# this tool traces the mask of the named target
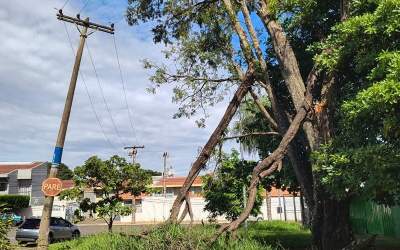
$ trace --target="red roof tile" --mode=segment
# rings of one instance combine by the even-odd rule
[[[62,189],[68,189],[74,187],[74,181],[72,180],[62,180]]]
[[[166,178],[165,179],[165,183],[166,187],[182,187],[186,179],[186,177],[168,177]],[[153,187],[162,187],[164,186],[164,182],[163,178],[160,178],[153,183]],[[202,186],[202,183],[200,175],[198,178],[197,176],[195,180],[192,185],[193,186],[198,186],[196,187]]]
[[[11,162],[0,162],[0,174],[10,173],[11,172],[21,169],[31,169],[39,166],[43,164],[43,162],[23,162],[19,163]]]

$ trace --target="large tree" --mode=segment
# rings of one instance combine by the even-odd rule
[[[225,230],[234,231],[250,213],[256,197],[258,183],[265,177],[272,174],[286,161],[292,168],[308,206],[312,212],[311,219],[314,247],[320,249],[338,249],[350,244],[349,204],[351,196],[333,195],[330,188],[339,183],[333,178],[329,178],[329,171],[321,161],[323,152],[334,153],[338,149],[327,151],[325,145],[343,142],[342,148],[347,149],[350,145],[356,150],[372,142],[381,147],[396,145],[398,136],[398,95],[394,94],[398,89],[398,68],[391,58],[396,58],[399,42],[398,1],[381,0],[373,1],[318,1],[314,0],[296,1],[259,0],[250,2],[225,0],[183,1],[154,1],[130,0],[127,13],[128,23],[153,22],[154,42],[163,42],[170,46],[165,55],[177,65],[176,69],[163,65],[157,65],[147,62],[145,66],[156,70],[152,79],[157,87],[165,83],[175,82],[173,100],[181,104],[176,117],[194,115],[221,100],[229,90],[238,86],[222,119],[192,166],[185,184],[173,205],[170,220],[175,221],[190,186],[209,158],[213,149],[221,140],[232,118],[249,90],[254,101],[264,118],[267,129],[276,141],[269,144],[259,164],[254,168],[248,191],[248,205],[238,219],[221,229],[221,233]],[[376,118],[373,126],[365,126],[363,121],[368,121],[367,113],[377,110],[383,114]],[[267,97],[270,105],[266,107],[257,103],[257,93]],[[382,91],[387,91],[383,101],[376,97]],[[356,139],[350,141],[346,134],[346,123],[351,136]],[[384,104],[388,109],[369,109]],[[376,87],[371,85],[374,76],[377,81]],[[393,52],[386,55],[382,53],[385,49]],[[357,136],[365,137],[360,143]],[[345,169],[354,168],[350,163]],[[316,168],[312,166],[312,154]],[[357,130],[359,125],[365,130]],[[389,162],[391,170],[394,165]],[[200,119],[199,126],[204,120]]]
[[[89,211],[95,213],[107,223],[110,232],[114,221],[117,216],[126,215],[136,212],[131,208],[123,205],[121,195],[125,193],[130,193],[135,196],[137,196],[146,191],[151,182],[151,176],[142,169],[139,164],[130,164],[123,158],[115,155],[109,159],[104,161],[96,156],[91,157],[81,166],[75,168],[73,178],[75,185],[72,189],[65,190],[61,194],[61,198],[70,199],[78,199],[80,202],[80,209],[85,212]],[[92,200],[84,197],[84,191],[91,188],[99,199]]]

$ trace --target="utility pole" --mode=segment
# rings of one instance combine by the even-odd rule
[[[166,152],[164,152],[163,155],[163,194],[164,198],[163,205],[163,215],[165,221],[165,213],[166,197],[166,170],[168,153]]]
[[[132,164],[135,164],[135,160],[137,155],[137,149],[143,149],[144,147],[144,145],[139,146],[135,145],[131,146],[124,147],[124,149],[130,149],[129,153],[128,154],[132,159]]]
[[[86,38],[87,38],[88,34],[87,32],[89,28],[94,29],[112,34],[114,33],[114,29],[113,24],[109,27],[89,22],[89,18],[82,20],[78,14],[76,18],[64,15],[61,9],[57,15],[57,19],[76,24],[78,28],[80,25],[84,29],[80,30],[80,41],[76,56],[69,87],[66,99],[58,134],[54,151],[52,163],[48,178],[54,178],[57,176],[58,168],[61,163],[63,150],[72,104],[81,61]],[[49,235],[48,234],[51,214],[52,212],[54,197],[52,196],[46,196],[44,202],[39,231],[38,244],[38,249],[43,250],[48,248]]]
[[[132,163],[134,166],[137,153],[137,149],[143,149],[144,147],[144,145],[139,146],[135,145],[131,146],[124,147],[124,149],[130,149],[130,150],[128,154],[132,159]],[[135,225],[136,221],[136,198],[134,194],[132,194],[132,204],[131,202],[132,208],[132,220]]]
[[[163,160],[164,158],[163,163],[164,163],[163,166],[163,193],[165,199],[166,197],[166,178],[167,164],[167,160],[168,154],[169,153],[165,152],[163,154]]]

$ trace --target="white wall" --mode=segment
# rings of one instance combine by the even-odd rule
[[[143,198],[141,212],[136,213],[136,223],[146,222],[148,223],[161,222],[165,220],[169,217],[169,213],[175,198],[176,197],[167,197],[165,200],[164,197],[157,197],[151,196]],[[271,210],[272,220],[285,220],[285,212],[283,204],[284,200],[286,203],[286,220],[295,221],[294,204],[295,201],[297,221],[301,221],[301,210],[299,197],[282,197],[271,197]],[[199,221],[203,220],[207,222],[209,213],[204,210],[205,204],[204,198],[196,197],[192,197],[191,201],[194,218],[195,221]],[[264,198],[261,208],[261,214],[256,217],[266,220],[268,219],[267,212],[267,206],[266,201]],[[122,216],[120,220],[122,222],[132,222],[132,214],[127,216]],[[218,217],[217,221],[225,221],[224,217]],[[282,213],[278,213],[279,203],[282,208]],[[186,221],[190,221],[189,215],[187,215],[184,220]],[[183,204],[181,208],[181,214],[184,208]]]
[[[59,200],[59,198],[55,197],[53,205],[52,215],[50,216],[55,217],[60,217],[65,218],[67,203],[69,202],[64,200]],[[22,209],[20,214],[26,218],[35,217],[41,217],[43,208],[43,204],[39,206],[31,206],[27,208]]]

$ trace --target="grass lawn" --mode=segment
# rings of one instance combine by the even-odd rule
[[[249,223],[247,230],[242,227],[239,231],[236,239],[231,238],[221,237],[214,245],[210,246],[209,239],[216,233],[217,229],[216,225],[196,225],[192,227],[176,225],[169,225],[156,228],[144,237],[139,237],[135,234],[130,236],[117,233],[113,234],[103,233],[70,241],[57,243],[50,245],[50,250],[65,250],[69,249],[86,250],[117,250],[121,249],[166,250],[182,250],[187,249],[210,250],[254,250],[258,249],[273,250],[291,249],[296,250],[310,249],[311,241],[311,232],[298,223],[278,221],[262,221]],[[376,241],[376,250],[393,250],[400,249],[400,239],[394,239],[378,237]]]
[[[293,222],[277,221],[262,221],[258,222],[250,223],[247,231],[243,228],[241,228],[240,233],[244,237],[248,237],[255,240],[263,245],[268,244],[272,246],[287,249],[307,249],[311,244],[311,235],[310,231],[302,226],[301,224]]]

